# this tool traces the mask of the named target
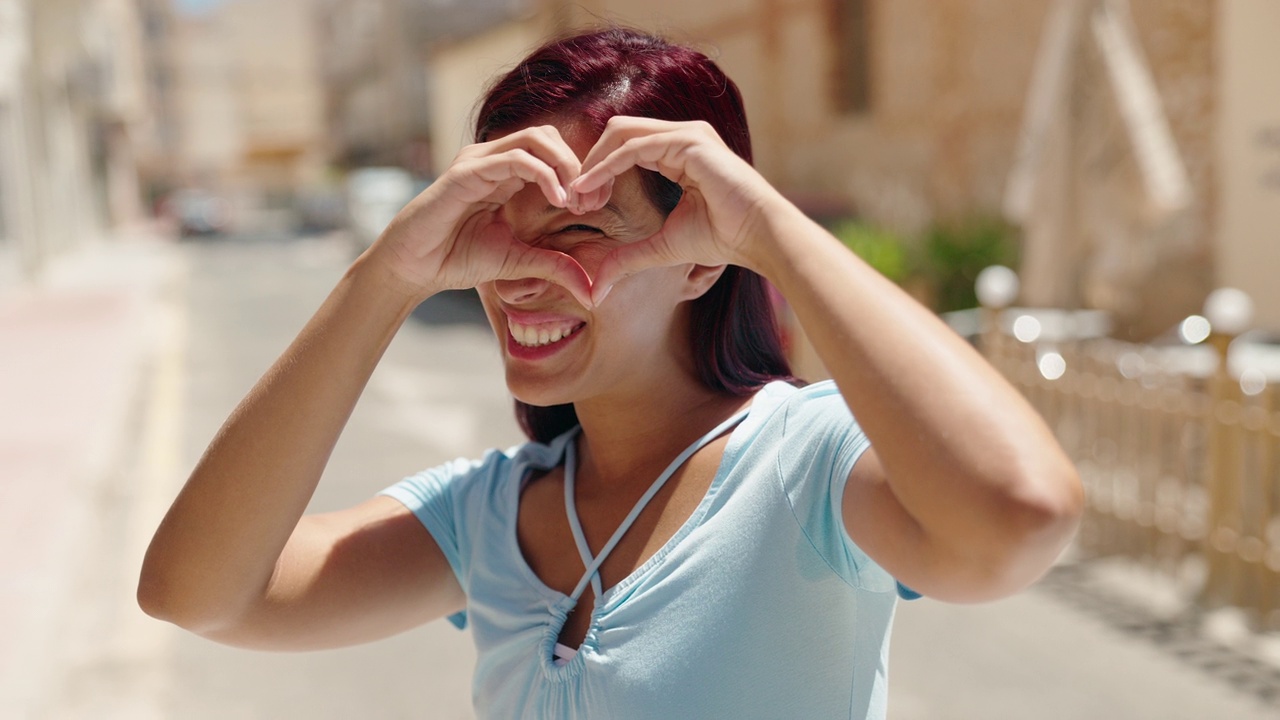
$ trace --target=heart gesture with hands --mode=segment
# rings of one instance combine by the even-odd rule
[[[392,257],[399,276],[423,291],[470,288],[492,280],[538,278],[564,286],[585,308],[600,304],[616,282],[645,269],[690,263],[709,266],[732,264],[749,266],[748,247],[768,198],[777,194],[748,163],[729,149],[709,124],[615,116],[581,163],[554,126],[530,127],[495,140],[464,147],[448,170],[394,219],[378,242]],[[580,215],[601,209],[609,202],[615,179],[634,167],[655,171],[683,188],[682,198],[655,235],[616,248],[600,263],[592,279],[571,255],[522,243],[500,216],[500,208],[527,184],[536,184],[551,205]]]
[[[650,238],[615,249],[598,267],[592,286],[593,302],[600,303],[615,283],[629,275],[651,268],[691,263],[710,266],[732,264],[751,268],[750,251],[768,200],[780,197],[747,161],[737,155],[722,140],[711,125],[703,121],[675,122],[644,118],[614,116],[582,164],[582,174],[570,184],[571,206],[583,212],[597,209],[608,201],[607,191],[614,179],[634,166],[657,172],[681,186],[684,194],[659,231]]]
[[[524,186],[536,183],[552,206],[565,208],[569,198],[565,187],[580,174],[580,161],[552,126],[527,128],[498,139],[465,147],[442,176],[401,210],[376,242],[374,250],[388,253],[395,274],[424,296],[441,290],[468,289],[493,280],[542,279],[561,285],[586,307],[591,304],[591,281],[581,266],[569,255],[520,243],[498,212]]]

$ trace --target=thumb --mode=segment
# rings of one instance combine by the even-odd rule
[[[564,287],[585,307],[591,307],[592,301],[591,279],[579,263],[572,257],[564,253],[521,245],[518,253],[513,254],[503,265],[495,279],[514,280],[530,278],[542,279]]]
[[[629,276],[650,268],[677,265],[684,261],[674,256],[664,235],[660,232],[648,239],[616,248],[601,261],[592,284],[591,293],[593,305],[600,305],[611,290],[614,284]]]

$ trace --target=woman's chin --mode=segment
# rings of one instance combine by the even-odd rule
[[[574,399],[573,395],[563,383],[547,379],[538,380],[525,376],[513,377],[513,373],[508,372],[507,383],[509,391],[516,400],[532,406],[545,407],[572,403]]]

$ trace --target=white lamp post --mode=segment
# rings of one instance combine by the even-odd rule
[[[1017,297],[1020,289],[1020,282],[1016,273],[1008,267],[997,265],[984,268],[978,275],[975,282],[975,293],[982,307],[983,326],[981,348],[990,360],[994,361],[1001,334],[1001,312],[1012,304]]]
[[[1204,305],[1204,315],[1209,321],[1213,332],[1231,336],[1236,336],[1247,330],[1253,319],[1254,309],[1253,302],[1247,294],[1239,289],[1227,287],[1214,290],[1207,298]]]
[[[1020,282],[1016,273],[1008,267],[997,265],[984,268],[976,278],[975,287],[977,298],[983,307],[994,310],[1001,310],[1011,305],[1016,298],[1020,290]]]

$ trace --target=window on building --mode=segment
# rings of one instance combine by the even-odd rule
[[[834,0],[834,54],[835,106],[839,112],[847,114],[859,114],[871,111],[871,5],[873,0]]]

